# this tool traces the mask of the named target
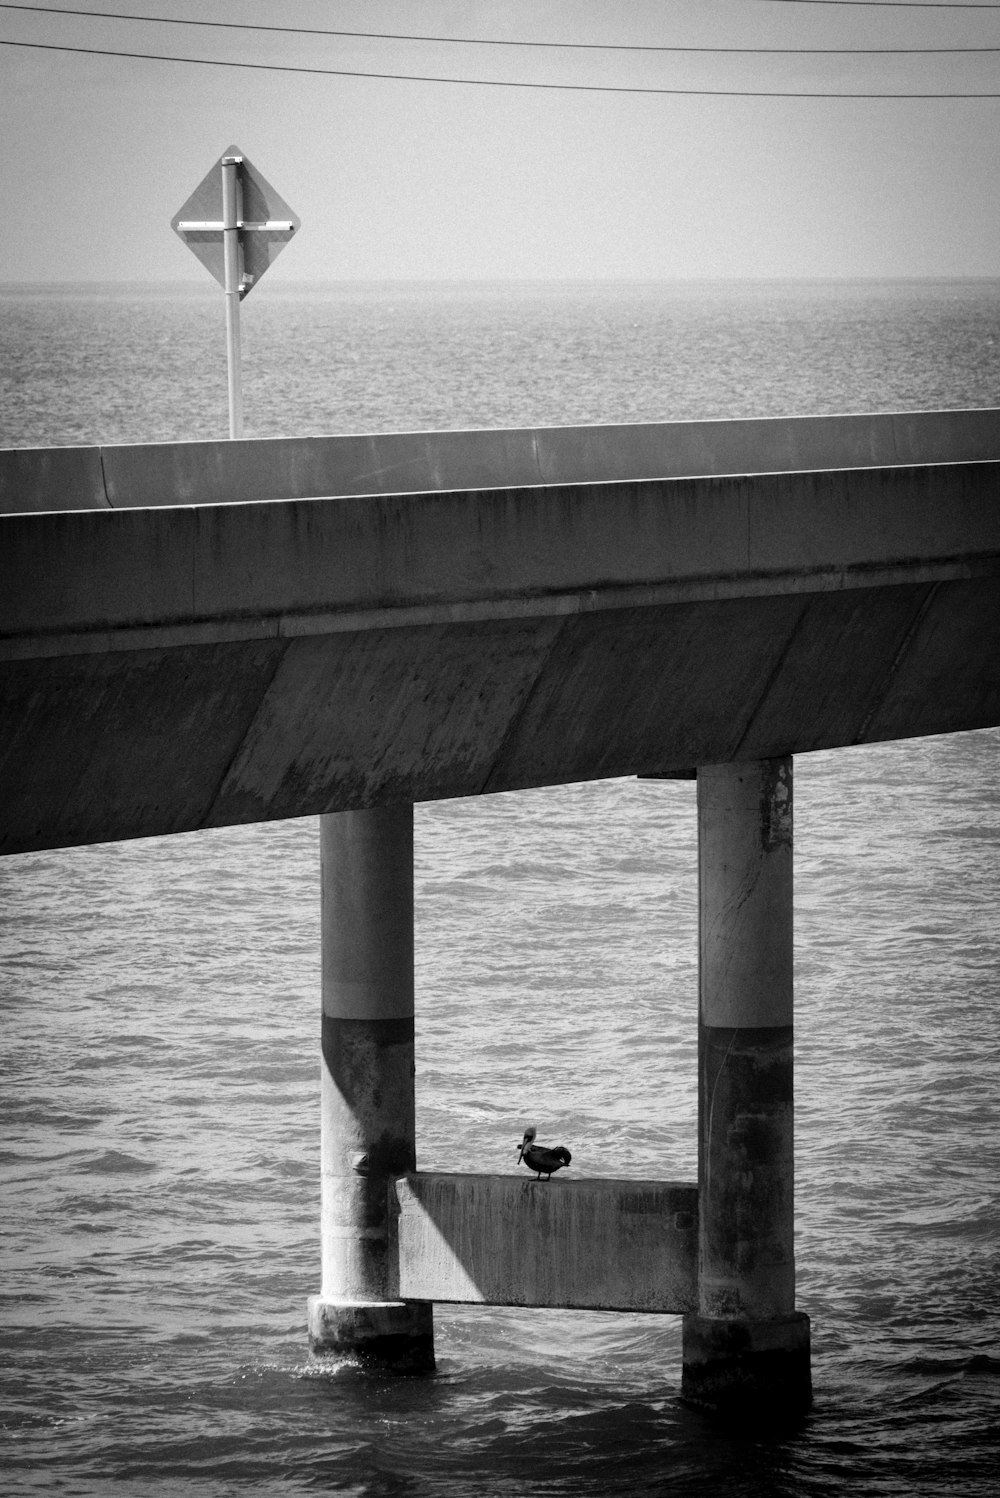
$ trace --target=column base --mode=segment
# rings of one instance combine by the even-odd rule
[[[687,1402],[711,1410],[727,1419],[784,1424],[793,1422],[808,1412],[812,1403],[809,1318],[801,1312],[765,1321],[736,1321],[687,1314],[683,1322],[682,1398]]]
[[[408,1301],[336,1301],[314,1296],[308,1300],[308,1326],[310,1346],[313,1352],[321,1356],[349,1358],[361,1366],[375,1370],[407,1374],[433,1371],[435,1367],[433,1340],[433,1308],[430,1302]]]

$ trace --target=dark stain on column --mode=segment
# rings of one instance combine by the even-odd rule
[[[323,1015],[321,1041],[323,1062],[335,1086],[337,1115],[337,1137],[343,1148],[344,1173],[357,1169],[350,1162],[355,1153],[367,1156],[364,1174],[371,1176],[401,1175],[416,1168],[413,1132],[387,1126],[387,1121],[412,1116],[414,1092],[414,1022],[412,1018],[368,1019],[344,1019]]]
[[[793,1107],[792,1026],[754,1029],[703,1027],[700,1087],[705,1120],[703,1173],[705,1200],[703,1223],[703,1265],[708,1277],[704,1285],[703,1309],[716,1316],[777,1315],[794,1307],[794,1266],[790,1233],[793,1172],[790,1114]]]

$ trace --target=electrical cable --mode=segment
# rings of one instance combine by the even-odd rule
[[[1000,98],[999,91],[977,91],[960,93],[936,91],[879,92],[873,91],[763,90],[683,88],[542,82],[515,80],[501,80],[313,67],[177,56],[173,55],[0,39],[0,46],[86,55],[166,62],[189,65],[309,75],[420,82],[479,87],[642,95],[759,98],[890,100],[979,100]]]
[[[131,21],[142,23],[260,32],[272,34],[334,37],[373,40],[387,40],[473,46],[585,51],[612,51],[630,53],[660,53],[752,55],[924,55],[996,53],[1000,46],[874,47],[764,47],[592,43],[560,41],[500,39],[376,32],[176,18],[163,16],[8,3],[0,0],[0,9],[33,13]]]
[[[763,0],[763,3],[783,3],[805,5],[829,5],[854,6],[864,8],[881,8],[957,10],[1000,10],[1000,3],[990,3],[986,0],[955,0],[955,4],[948,0]]]

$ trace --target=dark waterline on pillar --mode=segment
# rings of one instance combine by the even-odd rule
[[[794,1421],[812,1406],[809,1318],[795,1311],[794,1246],[792,879],[792,761],[787,758],[704,767],[698,770],[699,890],[699,1311],[684,1317],[682,1393],[685,1399],[732,1420]]]
[[[360,1366],[402,1374],[434,1369],[432,1305],[393,1300],[389,1288],[390,1193],[393,1179],[416,1168],[415,1129],[413,974],[413,810],[406,806],[330,815],[321,819],[323,986],[322,1049],[322,1290],[309,1301],[309,1338],[314,1354],[349,1359]]]

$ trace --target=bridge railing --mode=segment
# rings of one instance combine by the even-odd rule
[[[535,485],[977,461],[1000,458],[1000,408],[513,429],[452,431],[141,444],[116,444],[0,450],[0,513],[46,510],[115,509]]]

